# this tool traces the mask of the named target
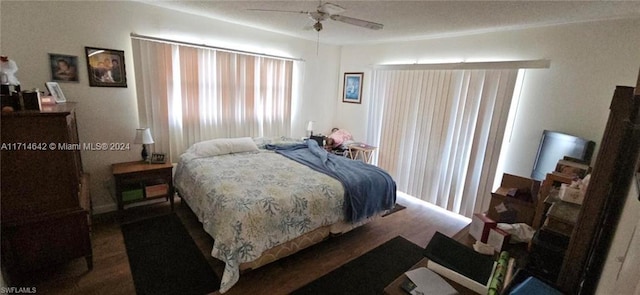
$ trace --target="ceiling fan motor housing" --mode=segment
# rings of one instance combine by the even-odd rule
[[[314,29],[318,32],[322,30],[323,28],[323,26],[321,22],[319,21],[317,21],[313,26]]]

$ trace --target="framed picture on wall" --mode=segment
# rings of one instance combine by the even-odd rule
[[[362,92],[363,72],[353,72],[351,73],[344,73],[343,98],[343,102],[348,103],[354,103],[361,104]]]
[[[51,72],[51,81],[68,82],[77,82],[79,81],[77,65],[78,64],[78,60],[77,56],[49,53],[50,66]]]
[[[120,50],[109,49],[89,47],[85,47],[89,80],[89,85],[93,87],[127,87],[126,78],[124,54],[124,51]]]

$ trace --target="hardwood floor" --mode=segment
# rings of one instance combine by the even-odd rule
[[[451,236],[468,224],[469,220],[416,200],[399,194],[398,202],[408,208],[385,217],[301,251],[293,255],[257,269],[243,273],[238,283],[225,294],[286,294],[308,283],[385,242],[399,235],[425,248],[435,231],[440,231],[447,235]],[[44,269],[29,275],[17,282],[11,282],[8,286],[36,287],[37,292],[43,294],[134,294],[135,291],[122,235],[119,224],[170,212],[168,202],[164,203],[129,209],[120,221],[113,213],[94,217],[92,236],[94,269],[88,272],[84,259],[77,259],[65,265]],[[210,256],[213,242],[186,204],[181,204],[178,197],[175,210],[216,273],[221,276],[224,264]]]

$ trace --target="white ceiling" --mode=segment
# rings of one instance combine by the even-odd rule
[[[597,20],[640,17],[640,1],[525,1],[521,0],[505,1],[370,1],[329,1],[346,9],[341,15],[362,19],[384,24],[384,29],[376,31],[346,24],[328,19],[323,22],[324,29],[319,33],[320,42],[338,45],[412,40],[542,26],[590,21]],[[268,0],[256,1],[164,1],[140,0],[149,4],[279,33],[310,40],[316,40],[319,34],[310,27],[314,22],[306,14],[296,13],[253,11],[247,9],[269,9],[299,11],[315,11],[320,2],[303,0],[293,1],[272,1]]]

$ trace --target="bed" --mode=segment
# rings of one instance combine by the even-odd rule
[[[387,173],[377,167],[328,153],[313,141],[306,141],[240,138],[210,140],[195,144],[182,155],[176,169],[174,181],[180,196],[188,205],[203,225],[204,230],[215,240],[211,255],[225,263],[225,269],[221,280],[220,293],[227,292],[239,279],[241,270],[255,268],[283,257],[323,240],[329,235],[345,232],[363,224],[391,209],[395,203],[395,183]]]

